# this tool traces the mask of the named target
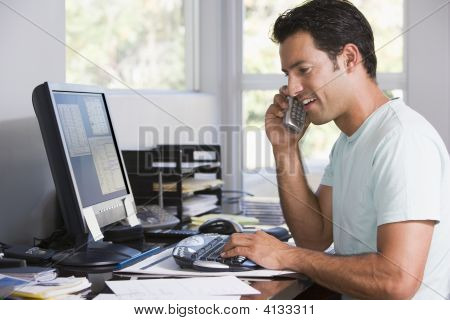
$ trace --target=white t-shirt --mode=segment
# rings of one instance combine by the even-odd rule
[[[383,224],[411,220],[435,220],[436,222],[422,284],[413,299],[437,299],[450,298],[450,162],[448,153],[442,140],[434,128],[419,114],[397,99],[390,101],[376,110],[352,136],[348,137],[342,133],[336,142],[330,155],[330,163],[325,170],[321,184],[331,186],[333,190],[333,235],[336,254],[351,255],[377,251],[377,227]]]

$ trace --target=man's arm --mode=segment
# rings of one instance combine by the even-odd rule
[[[336,291],[356,298],[377,299],[407,299],[412,297],[420,287],[431,242],[435,221],[404,221],[406,222],[391,223],[380,226],[377,233],[378,245],[378,252],[351,256],[334,256],[311,250],[286,246],[282,247],[276,239],[262,232],[243,239],[243,235],[237,234],[232,235],[231,240],[224,249],[224,257],[243,255],[267,268],[280,269],[288,269],[305,274],[321,285]]]
[[[435,221],[409,221],[383,225],[378,228],[378,253],[366,254],[351,256],[328,256],[322,253],[305,250],[301,250],[292,255],[286,254],[286,267],[292,268],[309,276],[316,282],[336,291],[358,298],[409,299],[415,294],[421,284],[432,236]]]
[[[274,149],[275,161],[276,159],[278,185],[280,198],[284,216],[295,241],[297,245],[305,248],[322,251],[331,245],[333,237],[332,232],[332,188],[321,184],[315,195],[308,185],[301,160],[299,148],[286,152]]]
[[[282,120],[288,106],[286,98],[286,87],[282,87],[279,94],[275,95],[273,104],[268,108],[265,118],[265,126],[267,135],[273,147],[277,170],[278,187],[284,216],[298,246],[318,250],[322,250],[328,247],[332,241],[332,225],[331,221],[332,203],[331,188],[326,186],[321,186],[316,195],[312,192],[307,183],[305,176],[298,146],[298,142],[304,134],[308,125],[306,125],[304,131],[299,134],[293,134],[284,127]]]

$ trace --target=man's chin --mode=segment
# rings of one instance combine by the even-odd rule
[[[321,125],[329,123],[329,122],[333,120],[331,119],[326,119],[318,117],[310,116],[309,115],[309,120],[310,120],[312,124],[317,125]]]

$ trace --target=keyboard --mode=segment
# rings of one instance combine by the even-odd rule
[[[171,228],[175,226],[180,223],[180,220],[175,216],[168,212],[163,208],[156,205],[151,205],[147,206],[141,206],[137,208],[137,216],[145,232],[146,231],[154,230],[158,229]]]
[[[179,266],[183,268],[190,268],[201,271],[214,272],[221,272],[225,271],[229,272],[240,271],[248,271],[257,269],[260,267],[252,261],[242,256],[238,256],[230,258],[225,258],[220,257],[220,254],[223,250],[224,245],[228,242],[229,235],[209,234],[199,234],[187,238],[179,242],[172,252],[174,259]]]

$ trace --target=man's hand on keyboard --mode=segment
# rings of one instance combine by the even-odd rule
[[[235,256],[244,256],[261,266],[268,269],[284,269],[281,252],[290,248],[292,248],[289,245],[262,231],[258,231],[254,234],[240,233],[235,233],[231,235],[228,242],[224,247],[223,252],[221,255],[222,258],[229,258]]]

